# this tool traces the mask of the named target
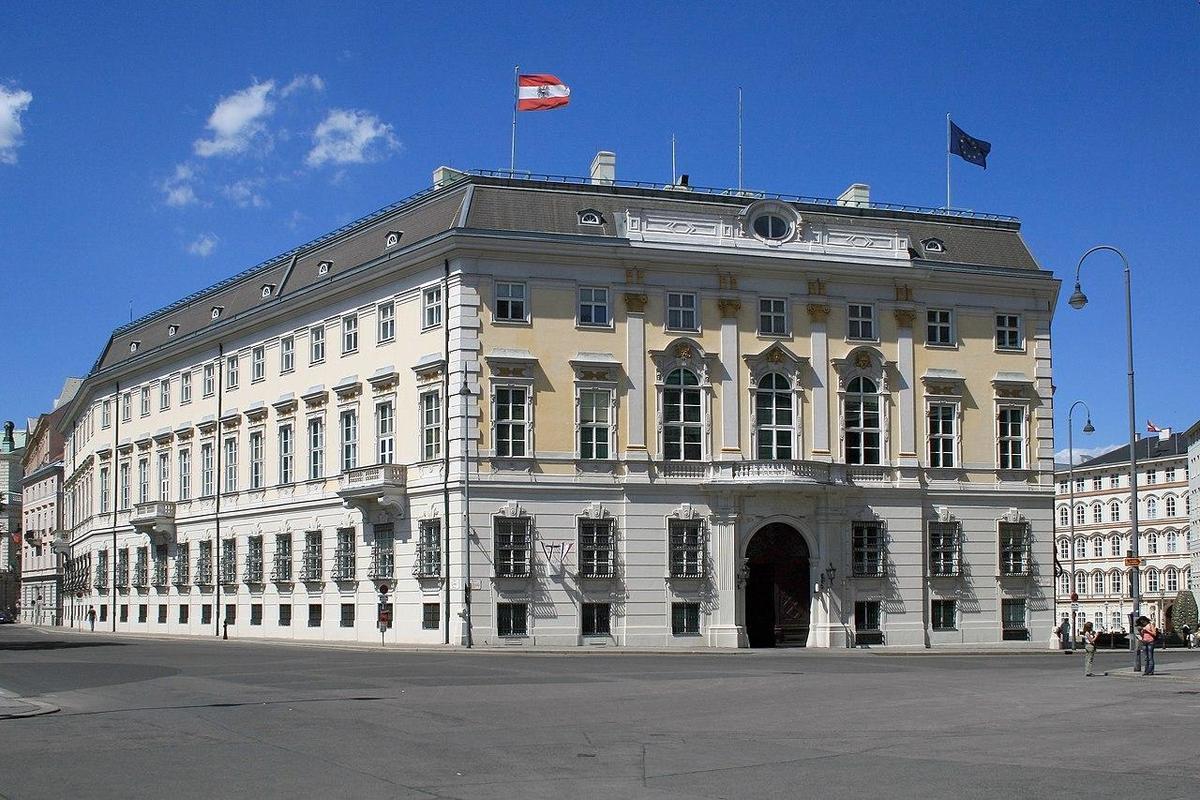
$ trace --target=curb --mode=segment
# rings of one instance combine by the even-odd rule
[[[1169,682],[1196,685],[1200,684],[1200,675],[1192,677],[1167,672],[1159,673],[1156,672],[1152,677],[1156,678],[1156,682]],[[1135,672],[1131,669],[1127,668],[1122,670],[1107,671],[1101,674],[1107,677],[1114,677],[1129,680],[1142,680],[1145,676],[1140,673]]]
[[[9,691],[0,688],[0,720],[21,719],[57,713],[61,709],[51,704],[36,700],[21,697]],[[27,709],[13,710],[16,706],[27,706]]]

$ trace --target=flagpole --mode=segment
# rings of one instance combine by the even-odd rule
[[[951,204],[951,116],[948,111],[946,115],[947,127],[946,169],[946,211],[950,210]]]
[[[671,183],[673,188],[677,182],[676,175],[677,175],[676,168],[676,142],[675,135],[672,133],[671,140],[671,174],[672,178]]]
[[[511,136],[510,163],[510,178],[515,174],[516,137],[517,129],[517,114],[519,102],[519,64],[514,67],[514,97],[512,113]]]
[[[738,189],[741,193],[743,186],[743,101],[742,88],[740,85],[738,88]]]

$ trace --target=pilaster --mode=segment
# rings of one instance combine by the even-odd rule
[[[721,450],[720,459],[725,460],[737,460],[741,458],[740,430],[739,349],[737,324],[740,300],[723,298],[718,301],[721,316],[720,359],[723,370],[721,382],[721,403],[722,415]]]
[[[829,307],[827,303],[816,302],[806,305],[811,324],[810,343],[812,358],[812,367],[816,377],[812,392],[812,414],[813,422],[812,453],[814,458],[827,458],[831,455],[830,448],[829,391],[829,358],[827,324]]]

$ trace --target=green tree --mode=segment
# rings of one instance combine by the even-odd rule
[[[1200,612],[1198,612],[1197,601],[1192,591],[1185,589],[1179,591],[1175,599],[1172,612],[1172,619],[1175,630],[1180,631],[1186,625],[1190,631],[1195,632],[1200,621]]]

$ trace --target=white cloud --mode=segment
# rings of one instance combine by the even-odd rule
[[[174,173],[159,185],[164,194],[167,206],[182,207],[197,203],[198,199],[193,186],[195,175],[193,168],[189,164],[182,163],[176,165]]]
[[[194,142],[194,152],[201,157],[239,154],[248,150],[256,138],[266,133],[265,120],[275,109],[269,98],[275,87],[275,81],[255,82],[250,86],[221,99],[216,105],[207,122],[207,127],[213,134],[211,139],[199,139]]]
[[[10,89],[0,84],[0,163],[14,164],[18,161],[16,152],[22,141],[21,115],[28,109],[34,97],[30,92],[14,87]]]
[[[325,86],[324,80],[318,75],[314,74],[298,75],[290,82],[281,89],[280,95],[285,98],[298,91],[306,89],[310,89],[316,92],[320,92],[324,90]]]
[[[269,204],[258,190],[262,187],[265,181],[260,178],[245,178],[222,187],[221,191],[224,196],[237,206],[241,208],[264,208]]]
[[[202,233],[192,242],[188,245],[187,250],[190,254],[203,258],[208,257],[214,250],[218,243],[218,239],[214,234],[208,233]]]
[[[1110,444],[1084,448],[1078,447],[1074,447],[1074,455],[1075,463],[1078,464],[1095,457],[1109,452],[1125,445],[1117,444]],[[1054,453],[1055,463],[1068,464],[1068,458],[1070,454],[1068,448],[1064,448]]]
[[[327,163],[341,164],[348,163],[367,163],[385,158],[388,152],[399,148],[399,142],[394,135],[392,126],[383,122],[373,114],[359,110],[332,109],[316,128],[313,134],[314,145],[307,155],[306,162],[309,166],[315,167]]]

